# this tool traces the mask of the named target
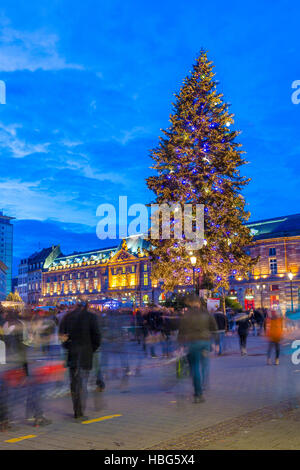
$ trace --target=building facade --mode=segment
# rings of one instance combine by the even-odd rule
[[[6,275],[6,297],[12,290],[12,270],[13,248],[13,224],[10,222],[15,218],[3,215],[3,212],[0,212],[0,260],[5,264],[7,268]]]
[[[0,262],[0,301],[1,301],[5,300],[7,296],[6,281],[7,266],[1,261]]]
[[[58,256],[43,273],[42,280],[42,300],[49,303],[70,302],[78,300],[99,301],[107,299],[114,299],[129,305],[147,305],[154,300],[154,292],[151,285],[151,263],[145,251],[147,242],[140,237],[130,237],[115,247],[75,254],[67,256]]]
[[[25,258],[20,261],[18,268],[18,292],[24,303],[28,303],[28,258]]]
[[[274,219],[269,219],[248,224],[254,237],[254,241],[249,248],[249,252],[252,257],[259,257],[258,261],[248,279],[236,278],[231,278],[231,296],[236,297],[243,307],[247,309],[251,307],[258,308],[271,308],[279,305],[283,313],[300,308],[300,214],[281,217]]]
[[[61,255],[61,251],[59,245],[57,245],[42,250],[21,261],[18,270],[18,291],[23,301],[27,303],[34,304],[39,303],[42,296],[42,273],[50,266],[54,259]]]

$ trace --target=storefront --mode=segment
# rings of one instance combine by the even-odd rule
[[[252,307],[254,310],[255,305],[254,298],[254,294],[253,289],[249,288],[247,288],[245,292],[245,296],[244,303],[245,310],[250,310]]]

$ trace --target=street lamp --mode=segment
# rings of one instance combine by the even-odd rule
[[[290,272],[289,271],[288,276],[290,280],[290,284],[291,296],[291,310],[293,314],[293,288],[292,281],[294,276],[292,272]]]
[[[195,267],[197,262],[197,258],[195,256],[191,256],[190,259],[193,269],[193,290],[195,294]]]

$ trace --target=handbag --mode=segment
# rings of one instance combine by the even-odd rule
[[[179,379],[187,377],[190,375],[190,371],[189,362],[186,354],[183,356],[179,357],[176,362],[176,377]]]

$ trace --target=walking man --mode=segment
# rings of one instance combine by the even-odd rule
[[[93,355],[99,347],[101,343],[101,336],[98,321],[95,315],[89,311],[86,303],[78,306],[74,310],[65,315],[60,324],[59,331],[61,340],[68,353],[67,366],[69,367],[71,392],[74,414],[74,419],[83,419],[86,404],[87,394],[87,388],[89,373],[93,366]]]
[[[247,349],[246,349],[248,333],[249,333],[249,329],[251,325],[251,321],[248,314],[246,313],[245,313],[237,319],[238,327],[238,332],[240,343],[240,348],[242,357],[243,356],[247,355]]]
[[[188,351],[187,357],[189,362],[194,388],[194,395],[195,403],[199,403],[204,401],[203,394],[203,389],[208,381],[209,359],[209,354],[210,350],[212,333],[217,330],[217,326],[214,317],[208,313],[207,309],[198,297],[194,296],[190,296],[186,301],[187,309],[182,319],[179,327],[178,342],[187,347]]]
[[[216,350],[218,355],[221,355],[223,351],[225,335],[225,332],[227,328],[227,320],[225,316],[222,312],[218,310],[214,313],[214,317],[217,325],[217,330],[215,333],[215,340]]]

